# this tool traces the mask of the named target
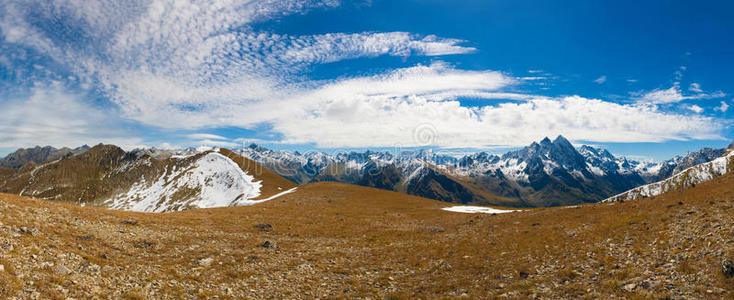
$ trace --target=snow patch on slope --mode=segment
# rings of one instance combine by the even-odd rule
[[[262,186],[260,181],[255,181],[254,177],[246,173],[232,160],[218,153],[209,153],[196,160],[188,169],[167,169],[163,175],[151,182],[143,178],[132,187],[128,192],[116,196],[109,200],[107,206],[114,209],[148,212],[157,212],[176,211],[191,208],[202,208],[247,205],[262,202],[249,200],[258,197]]]
[[[609,202],[631,200],[647,197],[656,196],[674,190],[682,190],[723,175],[734,170],[730,167],[734,159],[734,151],[730,151],[729,153],[712,161],[691,167],[680,172],[665,180],[641,186],[636,188],[604,200],[603,202]]]
[[[264,199],[254,200],[247,201],[251,203],[248,204],[254,204],[272,200],[284,195],[287,194],[295,192],[297,189],[297,187],[295,187],[290,189],[279,193]]]
[[[442,210],[454,212],[465,213],[485,213],[489,214],[498,213],[503,213],[518,212],[522,210],[503,210],[486,207],[476,206],[453,206],[451,207],[442,208]]]

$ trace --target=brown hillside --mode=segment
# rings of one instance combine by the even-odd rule
[[[622,203],[599,204],[565,208],[545,208],[501,215],[480,215],[453,213],[439,210],[449,204],[387,191],[332,183],[319,183],[300,186],[297,192],[254,206],[207,209],[161,214],[134,213],[90,208],[7,195],[0,196],[0,262],[6,271],[0,271],[0,296],[55,298],[214,298],[406,298],[490,298],[505,296],[512,298],[698,298],[723,299],[733,297],[734,279],[722,276],[721,260],[734,258],[734,175],[730,174],[683,192]],[[277,248],[261,247],[267,241],[277,243]]]
[[[19,169],[0,168],[0,192],[30,196],[44,199],[99,206],[107,206],[106,201],[114,196],[125,193],[144,178],[151,182],[171,172],[172,169],[188,169],[200,158],[209,152],[205,152],[179,159],[154,157],[145,153],[126,152],[117,146],[100,144],[79,155],[68,155],[61,159],[40,165],[30,162]],[[241,168],[261,182],[262,186],[259,198],[266,198],[295,187],[295,184],[249,160],[224,149],[220,153],[236,162]],[[182,188],[173,201],[183,206],[193,197]]]

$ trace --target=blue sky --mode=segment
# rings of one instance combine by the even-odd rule
[[[734,138],[732,127],[734,40],[730,37],[734,22],[729,16],[734,4],[718,1],[460,1],[319,1],[297,0],[242,1],[21,1],[7,0],[0,14],[0,156],[16,148],[36,145],[73,146],[103,142],[130,148],[143,146],[180,147],[206,145],[231,147],[254,141],[275,149],[313,150],[434,148],[449,151],[506,151],[549,136],[563,135],[577,144],[595,144],[621,155],[658,160],[705,147],[723,147]]]

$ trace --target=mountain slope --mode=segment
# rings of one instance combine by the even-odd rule
[[[498,215],[457,213],[441,210],[451,204],[383,190],[327,182],[308,184],[277,200],[250,206],[192,210],[163,214],[116,211],[0,194],[0,298],[162,298],[169,299],[354,298],[441,299],[453,298],[628,299],[668,298],[675,299],[731,299],[734,279],[722,276],[722,261],[734,259],[730,224],[734,223],[734,175],[728,174],[681,192],[674,192],[638,201],[535,209]]]
[[[237,156],[227,151],[209,151],[181,156],[166,155],[154,157],[147,151],[137,151],[127,152],[112,145],[99,145],[81,154],[39,165],[28,163],[5,180],[0,191],[46,199],[122,209],[146,211],[172,211],[193,208],[249,204],[251,200],[261,197],[266,198],[294,187],[294,184],[251,162],[247,169],[242,167],[248,164],[239,156],[240,163],[236,163]]]
[[[608,202],[632,200],[654,196],[673,191],[678,191],[688,189],[696,185],[728,173],[734,171],[734,151],[729,151],[727,154],[708,162],[692,166],[664,180],[657,182],[641,186],[606,199],[603,202]]]

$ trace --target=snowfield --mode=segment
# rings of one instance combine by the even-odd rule
[[[253,176],[247,174],[232,160],[218,153],[209,153],[196,160],[189,168],[168,170],[161,176],[151,182],[143,178],[131,188],[128,192],[118,195],[107,201],[108,207],[115,209],[146,212],[158,212],[177,211],[190,208],[203,208],[246,205],[262,202],[263,200],[255,201],[249,200],[260,196],[261,182],[255,180]]]
[[[487,213],[485,214],[503,213],[518,212],[523,210],[503,210],[486,207],[476,206],[453,206],[451,207],[442,208],[442,210],[454,212],[465,213]]]

